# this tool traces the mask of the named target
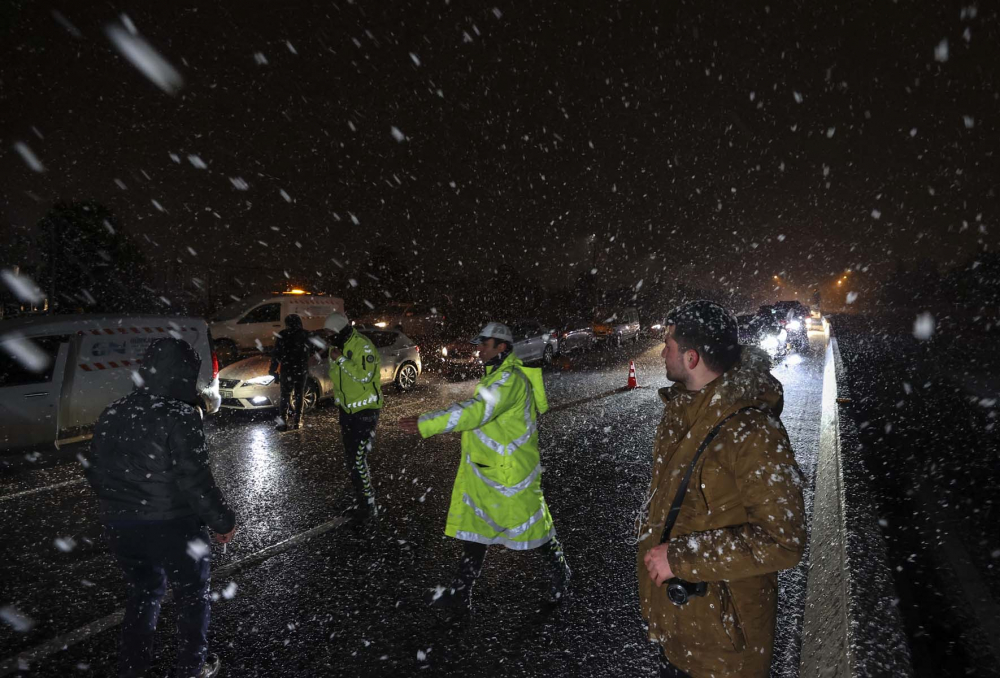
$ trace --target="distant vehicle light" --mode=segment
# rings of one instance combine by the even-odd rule
[[[802,323],[797,320],[793,320],[787,323],[786,328],[791,331],[798,331],[802,329]]]
[[[787,339],[787,333],[783,328],[778,334],[778,341],[783,344]]]
[[[447,347],[442,347],[441,350],[441,354],[446,357],[448,356],[448,351]]]
[[[779,343],[778,339],[775,335],[770,335],[765,337],[760,340],[760,347],[766,351],[771,352],[778,350]]]
[[[382,328],[383,328],[387,327],[388,323],[384,321],[380,321],[373,324],[377,327]]]
[[[662,329],[663,326],[660,324],[655,324],[651,326],[651,329],[657,329],[655,330]]]
[[[288,294],[301,295],[310,294],[304,290],[297,288],[293,288],[295,289],[292,289],[287,292]]]
[[[250,379],[243,382],[243,385],[257,385],[264,386],[272,383],[276,380],[273,375],[268,374]]]

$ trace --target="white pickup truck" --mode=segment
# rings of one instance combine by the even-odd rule
[[[191,317],[83,315],[47,315],[0,321],[0,451],[57,447],[91,438],[94,424],[107,405],[129,393],[134,387],[134,377],[146,349],[155,339],[170,337],[183,339],[192,345],[202,360],[197,387],[206,410],[211,414],[219,410],[218,363],[213,351],[210,334],[205,320]]]

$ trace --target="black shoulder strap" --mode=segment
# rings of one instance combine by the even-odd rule
[[[746,407],[728,415],[713,428],[699,446],[689,467],[679,487],[665,523],[660,542],[662,544],[669,540],[670,533],[678,515],[689,484],[692,473],[701,455],[720,431],[723,425],[731,418],[748,410],[757,409],[752,407]]]

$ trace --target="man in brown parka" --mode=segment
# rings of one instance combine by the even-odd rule
[[[771,374],[768,356],[755,348],[739,346],[736,322],[732,315],[713,302],[697,301],[678,306],[668,317],[663,355],[668,379],[676,383],[658,392],[666,406],[654,442],[652,480],[640,531],[637,563],[641,611],[648,624],[649,638],[661,646],[661,676],[764,678],[769,676],[777,608],[777,571],[797,565],[805,548],[806,532],[801,475],[780,417],[783,404],[782,386]],[[699,457],[668,541],[660,545],[662,532],[677,490],[703,440],[725,419],[717,435]],[[669,601],[663,583],[675,577],[690,583],[707,583],[705,595],[694,595],[682,606]]]

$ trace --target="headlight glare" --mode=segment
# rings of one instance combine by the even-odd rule
[[[271,384],[275,381],[275,377],[269,374],[249,379],[243,382],[243,385],[257,385],[262,386]]]

